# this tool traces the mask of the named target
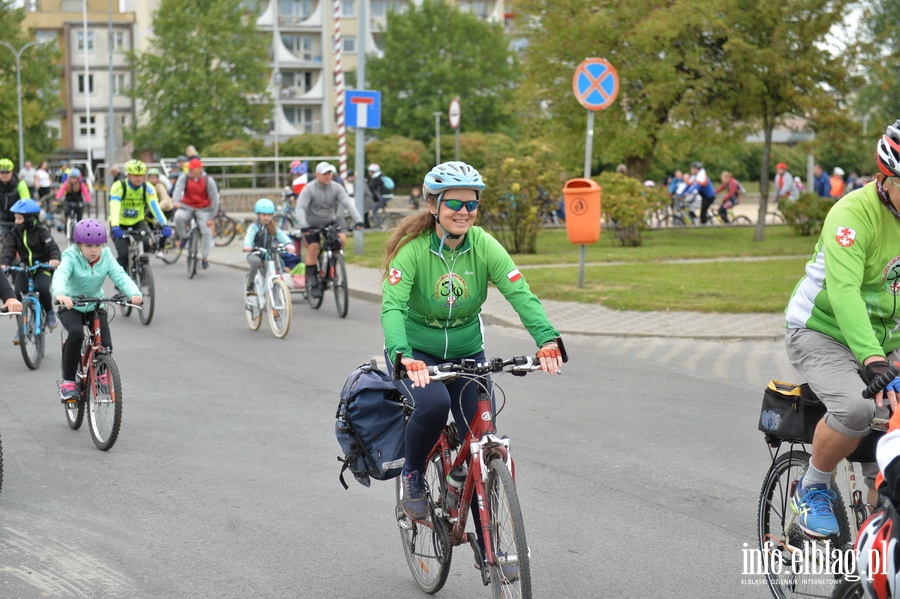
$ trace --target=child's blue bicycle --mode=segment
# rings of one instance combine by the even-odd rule
[[[28,276],[28,289],[22,299],[22,312],[17,316],[18,328],[18,343],[24,360],[29,369],[35,370],[40,367],[44,355],[45,347],[44,341],[47,330],[47,314],[41,307],[39,293],[35,290],[34,279],[38,270],[53,270],[53,267],[46,263],[35,263],[32,267],[18,266],[11,266],[7,268],[7,272],[24,273]]]

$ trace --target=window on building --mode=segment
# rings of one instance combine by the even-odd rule
[[[355,0],[342,0],[342,17],[348,18],[352,18],[356,16],[356,7]]]
[[[488,2],[480,0],[468,1],[463,0],[463,1],[458,2],[458,6],[461,11],[469,12],[483,19],[488,18]]]
[[[311,133],[315,132],[314,112],[312,108],[294,107],[285,107],[284,112],[285,116],[289,123],[302,130],[306,133]]]
[[[90,74],[87,78],[87,87],[85,84],[85,75],[80,73],[77,77],[77,89],[79,95],[92,94],[94,93],[94,76]]]
[[[96,137],[96,116],[91,116],[89,120],[87,116],[79,116],[79,133],[81,137]]]
[[[306,35],[284,34],[282,40],[285,46],[299,59],[310,62],[314,60],[314,51],[313,53],[314,44],[312,36]]]
[[[79,30],[76,35],[77,43],[77,51],[85,51],[85,35],[83,30]],[[87,51],[94,51],[94,31],[87,31]]]
[[[342,52],[349,54],[356,54],[356,36],[342,36]]]
[[[307,18],[312,14],[313,6],[313,0],[279,0],[279,15],[285,17],[294,17]]]
[[[114,31],[112,35],[112,47],[113,51],[119,52],[123,52],[126,50],[125,45],[125,32],[121,31]]]
[[[370,6],[371,8],[371,17],[385,17],[387,13],[387,9],[389,2],[386,0],[371,0]]]
[[[58,42],[58,34],[53,31],[35,31],[35,37],[36,41],[40,44],[56,46]]]
[[[121,73],[119,74],[114,74],[112,79],[113,87],[113,93],[116,95],[127,95],[127,75]]]

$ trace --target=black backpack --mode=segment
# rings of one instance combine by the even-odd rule
[[[344,471],[349,469],[359,483],[369,487],[371,478],[378,480],[389,480],[400,474],[405,458],[405,439],[406,417],[411,408],[397,389],[389,376],[377,368],[373,361],[359,367],[350,374],[342,390],[336,416],[335,433],[344,455],[337,458],[342,464],[339,479],[344,488],[349,488],[344,479]]]

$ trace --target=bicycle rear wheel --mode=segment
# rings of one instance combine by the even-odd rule
[[[332,283],[334,290],[337,311],[340,318],[346,318],[348,311],[348,289],[345,262],[342,254],[338,252],[333,254],[332,265],[330,272],[332,279]]]
[[[733,219],[733,224],[737,226],[748,226],[752,224],[750,218],[744,215],[738,215]]]
[[[862,584],[860,580],[848,580],[846,578],[840,582],[835,589],[832,599],[865,599],[865,597]]]
[[[139,267],[133,256],[129,256],[129,268],[128,273],[132,280],[140,287],[140,280]],[[121,307],[121,311],[124,317],[130,317],[132,310],[131,306],[126,305]]]
[[[164,255],[161,259],[167,264],[173,264],[178,261],[182,253],[182,250],[180,246],[180,241],[173,231],[173,235],[164,241],[163,252]]]
[[[199,231],[195,230],[189,233],[188,242],[187,268],[189,279],[193,279],[196,274],[199,260]]]
[[[39,304],[34,296],[28,296],[23,303],[22,312],[17,318],[19,342],[19,346],[25,363],[29,369],[36,370],[41,364],[44,353],[44,341],[43,334],[37,334]],[[41,328],[46,327],[46,323],[42,321]]]
[[[232,242],[236,235],[236,223],[232,218],[224,214],[218,214],[214,220],[214,243],[216,247],[221,247],[226,246]]]
[[[837,570],[822,561],[823,557],[831,561],[830,550],[848,548],[850,541],[849,521],[841,494],[837,493],[834,509],[839,525],[840,533],[837,539],[818,539],[807,535],[800,530],[790,505],[791,497],[798,480],[808,466],[810,454],[805,451],[793,450],[781,454],[773,463],[767,474],[761,490],[758,514],[758,537],[761,553],[760,573],[765,573],[770,590],[777,599],[786,599],[798,596],[830,598],[841,578],[833,573]],[[785,545],[789,544],[796,549],[796,554]],[[832,488],[837,488],[833,477]]]
[[[439,591],[445,584],[449,573],[452,557],[452,547],[449,542],[449,538],[446,517],[441,507],[441,501],[445,494],[446,486],[440,455],[434,455],[427,464],[424,477],[428,485],[429,506],[431,514],[428,523],[411,521],[400,508],[401,478],[397,477],[395,486],[397,503],[395,510],[406,560],[416,583],[424,592],[433,594]]]
[[[270,327],[274,335],[278,338],[284,338],[290,329],[292,313],[292,306],[290,292],[285,282],[280,277],[272,280],[269,292],[269,304],[267,308],[268,319]]]
[[[528,598],[532,596],[530,572],[530,559],[518,495],[510,471],[502,459],[495,458],[490,461],[486,490],[488,496],[490,515],[491,544],[496,563],[488,565],[490,574],[493,598]]]
[[[106,451],[112,448],[118,437],[122,418],[122,396],[120,375],[116,364],[112,356],[107,354],[98,356],[94,363],[93,369],[86,382],[88,386],[88,420],[91,436],[96,447],[101,450]]]
[[[149,325],[154,315],[155,303],[155,286],[153,274],[151,268],[148,264],[140,265],[138,272],[139,274],[135,281],[138,285],[143,296],[142,306],[138,313],[141,322],[145,325]]]
[[[783,217],[780,213],[776,212],[767,212],[766,214],[765,221],[767,225],[783,225],[785,222]]]

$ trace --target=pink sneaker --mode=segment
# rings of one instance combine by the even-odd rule
[[[77,389],[74,381],[63,381],[59,386],[59,394],[62,401],[69,401],[77,399],[78,395]]]

